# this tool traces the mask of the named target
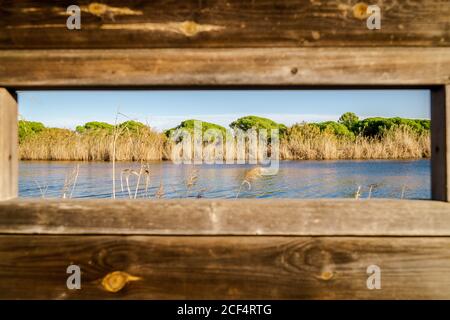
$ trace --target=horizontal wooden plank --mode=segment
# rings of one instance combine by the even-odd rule
[[[102,86],[111,87],[126,86],[131,87],[154,86],[243,85],[428,85],[450,83],[450,48],[325,48],[301,49],[188,49],[180,51],[175,49],[119,50],[64,50],[0,51],[0,86],[25,88],[34,87],[97,87]]]
[[[450,238],[375,238],[241,237],[176,237],[126,236],[0,236],[0,299],[335,299],[450,299]],[[81,290],[68,290],[66,286],[67,268],[71,263],[81,267]],[[381,270],[381,290],[368,290],[366,283],[369,276],[366,272],[369,265],[377,265]]]
[[[0,7],[0,49],[60,48],[153,48],[196,47],[258,47],[343,46],[450,46],[450,2],[445,0],[376,0],[365,2],[358,0],[321,1],[303,0],[265,0],[251,1],[229,0],[200,1],[196,0],[170,1],[165,0],[143,1],[110,0],[98,2],[86,0],[75,1],[81,7],[81,30],[69,31],[66,26],[67,14],[65,9],[74,2],[49,0],[3,0]],[[381,30],[369,30],[366,25],[366,10],[368,5],[378,5],[381,10]]]
[[[131,234],[154,235],[299,235],[330,236],[334,235],[383,236],[450,236],[450,204],[435,201],[383,200],[210,200],[138,200],[134,201],[118,200],[23,200],[0,202],[0,233],[7,234]]]

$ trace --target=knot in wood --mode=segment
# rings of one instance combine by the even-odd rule
[[[361,20],[365,19],[369,16],[367,12],[368,5],[366,3],[360,2],[359,2],[352,7],[353,15],[356,19],[360,19]]]
[[[141,278],[133,276],[125,272],[120,271],[116,271],[106,275],[102,280],[101,284],[106,291],[115,293],[123,289],[128,282],[140,280]]]

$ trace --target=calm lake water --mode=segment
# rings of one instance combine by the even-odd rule
[[[353,198],[360,186],[361,198],[367,198],[372,185],[371,198],[398,198],[419,199],[429,199],[431,195],[430,186],[430,160],[397,161],[387,160],[376,161],[281,161],[278,175],[261,177],[252,182],[250,191],[246,184],[243,185],[238,198]],[[72,184],[66,194],[72,194],[72,198],[112,198],[112,163],[98,162],[22,161],[20,165],[19,192],[21,197],[35,197],[58,198],[62,197],[65,181],[79,164],[79,175],[72,193]],[[164,190],[160,193],[163,198],[235,198],[240,188],[246,172],[254,166],[248,165],[202,165],[196,166],[198,177],[194,185],[187,191],[185,181],[192,172],[192,166],[174,164],[168,161],[149,163],[150,181],[147,192],[145,192],[145,178],[141,178],[141,182],[137,198],[154,198],[161,184]],[[129,198],[125,180],[123,193],[121,189],[120,176],[123,169],[132,169],[139,171],[139,163],[118,162],[116,166],[116,198]],[[129,183],[132,194],[134,195],[137,180],[135,176],[130,176]]]

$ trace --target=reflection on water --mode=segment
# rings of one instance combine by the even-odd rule
[[[370,188],[372,198],[401,198],[403,193],[404,198],[412,199],[416,198],[429,199],[431,195],[430,186],[430,160],[397,161],[387,160],[375,161],[282,161],[279,172],[276,176],[263,176],[252,181],[250,191],[245,183],[238,198],[353,198],[360,185],[361,198],[368,198]],[[249,165],[202,165],[196,166],[198,176],[192,187],[186,188],[186,179],[192,170],[191,166],[174,164],[170,162],[149,162],[150,174],[150,181],[147,193],[145,191],[145,177],[142,178],[137,198],[154,198],[158,192],[164,198],[196,197],[201,198],[235,198],[247,171],[253,167]],[[19,193],[21,197],[39,197],[43,195],[47,198],[61,197],[66,177],[71,175],[75,166],[79,165],[79,174],[72,198],[112,198],[112,163],[98,162],[22,161],[20,165]],[[124,169],[133,169],[139,171],[140,163],[116,163],[116,195],[119,199],[128,197],[128,190],[121,191],[120,174]],[[130,175],[130,188],[133,196],[136,184],[136,176]]]

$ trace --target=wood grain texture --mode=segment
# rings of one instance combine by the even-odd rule
[[[0,201],[17,197],[18,193],[18,155],[17,151],[18,147],[18,131],[17,124],[18,114],[17,103],[14,96],[9,93],[5,88],[0,88]]]
[[[221,299],[432,299],[450,299],[450,238],[353,238],[263,237],[189,237],[113,236],[0,236],[0,299]],[[101,280],[116,270],[136,278],[116,293],[106,291]],[[66,286],[67,268],[71,263],[81,267],[81,290],[68,290]],[[366,272],[368,266],[374,264],[381,268],[381,290],[368,290],[366,284],[368,276]]]
[[[450,201],[450,117],[450,85],[434,88],[431,92],[431,107],[432,141],[431,145],[432,155],[432,199],[443,201]]]
[[[0,204],[0,234],[131,234],[154,235],[310,235],[318,236],[329,235],[386,236],[450,236],[450,204],[435,201],[377,200],[364,201],[348,200],[203,200],[139,200],[135,201],[89,200],[25,200],[4,202]]]
[[[362,1],[354,0],[321,1],[315,0],[225,0],[201,1],[196,0],[174,1],[163,0],[141,1],[107,0],[96,6],[97,1],[80,0],[76,2],[82,9],[81,30],[69,31],[66,27],[66,8],[74,2],[63,0],[24,0],[20,1],[2,0],[0,4],[0,49],[59,48],[118,48],[233,47],[281,47],[337,46],[450,46],[450,3],[445,0],[411,0],[407,1],[385,0]],[[366,6],[376,4],[381,8],[382,18],[381,30],[367,30],[365,13]]]
[[[304,49],[195,49],[179,50],[175,49],[121,50],[64,50],[0,51],[0,85],[19,88],[40,87],[107,87],[174,86],[181,85],[185,86],[208,85],[212,86],[235,85],[360,85],[423,85],[444,84],[450,82],[450,48],[417,48],[413,49],[401,48],[310,48]]]
[[[446,188],[445,193],[447,198],[446,201],[450,201],[450,85],[445,85],[445,112],[442,117],[445,117],[446,126],[445,127],[445,146],[446,160],[444,165],[445,169],[446,184]]]
[[[261,201],[10,201],[0,202],[0,299],[114,299],[118,298],[173,299],[450,299],[450,203],[429,201],[279,200]],[[82,9],[82,31],[68,31],[65,25],[67,1],[0,0],[0,87],[19,89],[42,88],[119,88],[197,86],[432,86],[433,111],[433,199],[449,200],[450,162],[449,148],[450,97],[450,2],[445,0],[371,0],[382,8],[382,30],[367,31],[364,18],[354,8],[356,0],[321,1],[299,0],[128,1],[110,0],[94,7],[90,1],[77,1]],[[5,89],[0,89],[0,201],[17,196],[17,102]],[[68,290],[66,267],[75,263],[82,268],[82,290]],[[366,268],[374,263],[382,269],[382,290],[368,290]],[[107,287],[108,279],[117,276],[134,280],[122,286]]]

